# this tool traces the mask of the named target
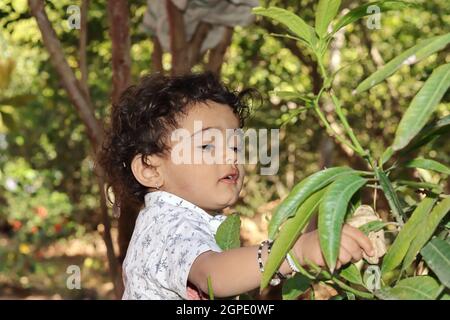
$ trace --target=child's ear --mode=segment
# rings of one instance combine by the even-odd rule
[[[131,169],[136,180],[141,184],[147,187],[158,188],[163,185],[163,177],[160,168],[161,163],[159,157],[155,156],[145,156],[143,160],[143,155],[139,154],[132,159],[131,165]]]

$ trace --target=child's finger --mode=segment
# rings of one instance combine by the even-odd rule
[[[342,246],[351,254],[353,262],[354,261],[358,261],[362,259],[362,251],[360,246],[350,237],[344,234],[341,240],[341,246]]]
[[[369,239],[363,232],[358,229],[346,224],[343,229],[343,233],[353,238],[358,244],[369,256],[373,256],[375,254],[374,249]]]
[[[342,265],[344,265],[352,260],[352,256],[345,248],[341,246],[339,256],[339,261],[340,261]]]

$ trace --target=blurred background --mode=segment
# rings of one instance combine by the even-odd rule
[[[291,39],[275,36],[286,33],[278,24],[251,15],[251,7],[259,5],[275,5],[294,11],[313,25],[316,1],[277,0],[269,1],[221,1],[143,0],[73,1],[0,0],[0,299],[116,299],[121,293],[120,268],[137,211],[136,204],[131,203],[124,209],[130,214],[121,215],[102,198],[103,183],[96,175],[93,155],[102,138],[102,129],[111,106],[122,90],[145,74],[155,72],[178,74],[194,71],[210,70],[220,75],[231,88],[255,87],[263,96],[263,105],[256,104],[246,128],[280,128],[280,162],[278,175],[261,176],[258,165],[248,165],[240,201],[227,211],[242,213],[242,244],[254,244],[266,237],[267,220],[273,209],[299,180],[322,168],[341,164],[363,169],[365,163],[327,135],[312,112],[298,112],[301,105],[275,97],[272,90],[294,90],[317,93],[321,80],[316,63],[306,50]],[[328,60],[332,71],[347,66],[334,83],[338,94],[344,102],[348,118],[362,144],[379,156],[392,141],[397,124],[412,98],[435,67],[450,60],[448,48],[416,64],[402,67],[395,75],[366,93],[356,96],[351,93],[363,79],[385,63],[422,39],[450,31],[450,8],[448,0],[417,0],[423,9],[409,9],[381,14],[380,29],[369,29],[364,20],[350,25],[333,40]],[[447,135],[420,150],[420,154],[443,163],[450,163],[450,143]],[[74,265],[81,271],[81,288],[70,289],[67,278],[72,275],[68,267]],[[433,117],[440,118],[450,114],[450,96],[447,92]],[[351,8],[366,1],[343,1],[341,8]],[[379,211],[387,209],[380,198]]]

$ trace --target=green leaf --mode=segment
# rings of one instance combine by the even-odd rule
[[[425,126],[414,138],[409,144],[406,148],[401,151],[401,155],[405,155],[411,152],[432,141],[443,134],[450,133],[450,114],[449,116],[444,117]]]
[[[281,8],[275,7],[264,8],[262,7],[257,7],[252,10],[254,14],[263,16],[268,17],[281,23],[297,36],[303,39],[312,47],[317,41],[314,29],[310,26],[301,18],[295,14],[287,10]]]
[[[335,267],[337,258],[339,253],[339,249],[343,222],[347,211],[348,204],[354,193],[360,189],[367,181],[366,179],[354,174],[350,174],[337,178],[327,189],[324,195],[321,203],[319,207],[318,226],[320,245],[324,258],[332,273]]]
[[[406,146],[425,125],[434,111],[436,107],[450,86],[450,63],[447,63],[436,68],[412,101],[402,118],[397,129],[392,147],[395,150],[399,150]]]
[[[356,89],[356,93],[360,93],[366,91],[390,76],[404,64],[413,64],[444,48],[450,41],[450,33],[447,34],[430,38],[420,42],[416,45],[401,54],[387,63],[370,76],[360,83]]]
[[[446,293],[445,292],[439,300],[450,300],[450,294]]]
[[[291,278],[287,279],[283,285],[282,290],[282,296],[283,300],[295,300],[309,288],[311,284],[311,279],[310,279],[303,275],[297,273]]]
[[[448,288],[450,288],[450,243],[439,238],[435,238],[428,243],[420,252],[423,258],[431,269],[437,276],[443,285],[444,284]]]
[[[275,272],[283,262],[287,254],[295,243],[314,212],[316,211],[323,195],[325,193],[325,189],[321,189],[313,194],[299,207],[294,216],[286,221],[272,247],[271,252],[266,262],[262,276],[261,285],[261,290],[269,284],[270,280]]]
[[[214,300],[214,296],[212,284],[210,275],[209,277],[208,275],[207,280],[208,292],[209,298],[210,300]]]
[[[328,185],[337,178],[342,175],[353,173],[356,171],[348,167],[336,167],[330,168],[315,173],[304,179],[294,187],[286,199],[276,208],[268,227],[269,239],[275,239],[277,233],[279,228],[284,221],[295,213],[295,211],[310,195]]]
[[[417,8],[418,6],[415,4],[409,3],[402,1],[374,1],[376,2],[371,2],[360,6],[350,11],[338,20],[338,21],[333,29],[333,33],[335,33],[342,28],[355,21],[365,16],[374,14],[370,11],[367,9],[371,6],[377,6],[380,10],[380,12],[386,12],[392,10],[396,10],[411,7]]]
[[[422,248],[432,236],[440,222],[450,210],[450,197],[448,197],[439,202],[434,208],[431,212],[425,224],[421,226],[417,235],[413,241],[410,246],[403,262],[402,271],[409,267],[414,260],[416,256]]]
[[[320,0],[317,6],[315,20],[315,27],[316,31],[320,38],[323,38],[327,33],[328,26],[333,19],[336,15],[339,9],[342,0]]]
[[[391,210],[398,223],[403,224],[403,211],[400,202],[394,189],[390,181],[384,172],[378,169],[375,169],[375,174],[379,181],[380,185],[389,204]]]
[[[414,239],[425,222],[431,210],[436,202],[435,198],[425,197],[419,204],[401,230],[388,250],[383,260],[382,271],[383,275],[400,265],[407,252],[412,241]]]
[[[289,100],[301,100],[305,102],[310,103],[312,102],[312,99],[306,96],[304,96],[297,92],[289,91],[273,91],[270,93],[272,93],[282,99]]]
[[[240,218],[238,214],[232,214],[225,219],[220,225],[217,230],[215,237],[217,243],[222,250],[228,250],[240,247],[240,228],[241,222]]]
[[[437,298],[440,293],[442,289],[436,280],[429,276],[418,276],[410,278],[399,281],[397,285],[392,288],[383,288],[375,292],[375,295],[381,299],[386,300],[433,300]]]
[[[394,152],[395,151],[391,148],[393,147],[388,147],[383,153],[381,157],[381,165],[383,165],[389,161],[389,160],[392,156]]]
[[[343,269],[339,272],[339,275],[346,280],[352,283],[362,285],[364,286],[364,283],[361,274],[359,270],[355,264],[350,264],[350,265]]]
[[[408,167],[420,168],[440,172],[449,175],[450,173],[450,168],[439,162],[434,160],[421,158],[416,158],[406,163],[405,166]]]
[[[380,230],[384,228],[386,226],[390,224],[390,223],[376,220],[378,221],[371,221],[363,225],[358,228],[360,230],[365,234],[367,235],[371,232],[375,232]]]

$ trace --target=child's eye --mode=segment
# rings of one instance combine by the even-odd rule
[[[201,146],[202,150],[209,150],[214,147],[212,144],[206,144]]]

